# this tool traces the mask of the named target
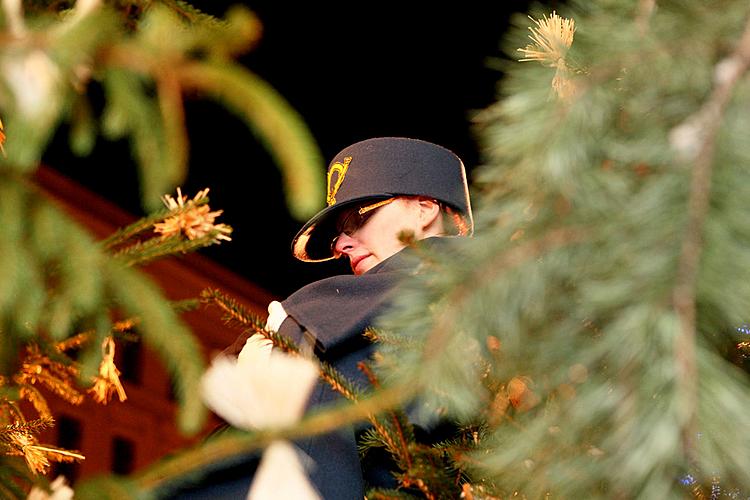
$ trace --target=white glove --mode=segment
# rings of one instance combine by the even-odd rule
[[[279,328],[288,315],[284,309],[281,303],[277,301],[273,301],[269,303],[268,308],[269,315],[267,319],[266,325],[266,329],[276,332]]]

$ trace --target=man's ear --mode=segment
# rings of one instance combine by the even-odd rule
[[[420,219],[423,230],[427,230],[434,227],[439,224],[441,227],[435,229],[442,230],[442,220],[440,206],[436,201],[425,198],[419,198],[417,201],[418,203]]]

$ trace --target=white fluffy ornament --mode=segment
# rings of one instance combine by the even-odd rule
[[[275,441],[265,450],[247,497],[248,500],[313,500],[322,498],[309,482],[303,465],[300,459],[300,454],[291,443],[284,441]]]
[[[237,358],[218,356],[203,376],[201,387],[203,399],[209,408],[235,427],[247,430],[291,426],[303,416],[306,402],[318,377],[318,366],[310,360],[273,351],[271,342],[262,335],[257,334],[250,337]],[[288,441],[274,441],[264,452],[247,497],[251,500],[279,499],[310,500],[321,499],[309,481],[298,451]]]
[[[50,491],[48,492],[36,486],[33,486],[27,497],[27,500],[73,500],[74,496],[74,490],[69,486],[65,477],[63,476],[58,476],[55,480],[50,483]]]
[[[207,406],[235,427],[246,429],[257,429],[289,426],[300,419],[304,411],[306,401],[318,377],[318,368],[312,361],[278,352],[268,352],[268,345],[253,335],[243,349],[243,355],[238,359],[221,356],[217,357],[204,375],[202,382],[202,396]]]

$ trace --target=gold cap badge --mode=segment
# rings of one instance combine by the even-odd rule
[[[335,204],[336,200],[335,196],[343,181],[351,161],[353,157],[345,157],[343,163],[337,162],[332,165],[327,174],[327,205],[331,206]],[[332,184],[333,173],[337,173],[334,183]]]

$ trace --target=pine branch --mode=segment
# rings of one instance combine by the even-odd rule
[[[185,253],[195,249],[229,239],[227,235],[232,233],[228,225],[212,223],[221,211],[210,212],[208,207],[209,199],[207,195],[208,189],[202,190],[192,199],[188,200],[178,188],[178,200],[169,195],[163,195],[162,200],[168,207],[143,218],[116,232],[101,242],[102,247],[109,250],[115,255],[129,255],[133,265],[146,263],[163,256],[180,252]],[[179,244],[185,237],[193,243],[189,244]],[[137,237],[141,238],[134,242],[129,242]],[[160,233],[161,237],[156,237],[154,233]]]
[[[379,329],[367,328],[364,333],[365,338],[376,344],[386,344],[391,347],[415,347],[420,344],[419,340],[400,334],[396,334]]]
[[[690,148],[696,148],[696,154],[693,161],[686,229],[682,242],[675,285],[672,298],[674,307],[680,321],[680,335],[676,337],[674,346],[678,375],[677,380],[686,408],[687,421],[683,427],[683,445],[686,455],[694,458],[695,450],[694,436],[696,435],[697,393],[696,330],[696,293],[698,272],[703,243],[703,234],[710,201],[712,175],[717,137],[725,110],[733,95],[733,91],[750,66],[750,20],[749,18],[737,47],[730,57],[720,62],[715,69],[717,83],[708,100],[698,111],[672,132],[671,139],[687,135],[700,140],[697,145],[691,143]],[[683,149],[679,152],[691,154]]]
[[[25,400],[31,403],[34,408],[39,415],[40,418],[45,419],[52,419],[53,416],[45,399],[38,389],[30,385],[24,385],[20,387],[20,393],[21,399]]]
[[[0,413],[0,417],[2,417],[2,422],[8,422],[12,423],[17,422],[26,422],[26,419],[18,405],[15,399],[10,399],[5,396],[0,401],[1,406],[4,411]]]
[[[109,285],[112,298],[122,309],[127,316],[139,318],[139,331],[145,343],[154,348],[169,370],[175,382],[180,410],[178,414],[178,423],[185,432],[197,432],[203,423],[207,410],[200,400],[198,388],[204,368],[203,356],[197,341],[164,299],[157,287],[139,273],[114,261],[107,261],[103,268],[110,278]]]
[[[16,457],[0,456],[0,498],[26,500],[28,495],[28,487],[34,480],[29,470],[22,461]]]
[[[360,435],[358,439],[358,449],[360,457],[361,458],[366,454],[369,449],[374,448],[383,448],[385,445],[382,440],[379,433],[373,428],[368,428],[365,432]]]
[[[66,462],[84,460],[83,456],[76,452],[46,445],[39,445],[35,434],[52,423],[52,419],[39,419],[34,421],[24,422],[20,421],[0,429],[0,441],[5,447],[5,454],[13,456],[23,456],[30,471],[36,474],[43,474],[47,472],[50,466],[49,461]]]
[[[253,334],[259,334],[272,342],[273,346],[289,354],[300,355],[300,348],[291,340],[275,332],[268,330],[258,316],[252,314],[234,299],[215,289],[204,289],[201,293],[201,300],[205,303],[211,303],[217,305],[225,314],[225,321],[230,321],[249,330]],[[357,401],[359,397],[359,392],[351,382],[328,363],[318,360],[320,371],[320,377],[336,391],[351,401]]]
[[[429,487],[422,478],[420,473],[413,476],[416,477],[404,477],[400,480],[403,486],[408,488],[411,487],[415,487],[421,491],[421,492],[427,500],[436,500],[436,495],[430,491]]]
[[[139,242],[131,245],[115,253],[114,256],[119,259],[127,266],[142,266],[165,257],[182,253],[186,254],[211,245],[217,243],[217,237],[222,233],[217,230],[213,230],[206,235],[199,238],[190,240],[175,236],[164,239],[156,237],[143,242]]]
[[[161,0],[161,3],[177,14],[182,18],[192,24],[205,23],[219,25],[223,25],[225,22],[221,20],[203,12],[188,2],[181,0]]]
[[[105,250],[110,250],[145,232],[152,232],[155,223],[164,219],[169,216],[180,214],[189,210],[189,207],[184,207],[176,210],[162,209],[138,220],[135,222],[123,228],[119,229],[114,233],[99,243]],[[208,203],[208,199],[199,203]]]
[[[406,488],[415,487],[428,499],[442,498],[451,498],[453,489],[450,483],[450,478],[442,467],[442,457],[446,453],[434,447],[423,446],[415,442],[413,427],[401,410],[389,408],[385,412],[385,418],[374,414],[369,419],[374,428],[375,433],[369,437],[377,437],[392,455],[402,472],[397,478],[402,486]],[[359,362],[358,367],[367,377],[375,390],[381,389],[379,382],[371,368],[365,362]]]
[[[375,488],[367,491],[366,498],[374,500],[405,500],[416,499],[421,498],[416,496],[400,490],[389,489],[379,488]]]
[[[173,177],[179,179],[185,178],[187,169],[189,142],[185,119],[185,113],[181,85],[171,65],[164,65],[159,68],[155,75],[158,106],[164,126],[164,140],[165,160],[170,164],[162,167],[173,173]]]
[[[87,330],[55,344],[54,349],[59,353],[64,353],[69,350],[83,347],[90,343],[93,337],[98,334],[96,330]],[[124,339],[132,339],[132,337],[128,337],[128,333],[138,325],[138,318],[125,319],[114,323],[108,333],[114,337]],[[176,312],[182,312],[184,307],[192,307],[192,299],[187,299],[184,301],[178,301],[171,303]],[[64,357],[65,360],[72,362],[70,358]]]
[[[174,311],[178,314],[197,310],[200,306],[200,300],[196,298],[192,298],[190,299],[185,299],[177,301],[171,301],[171,306]]]
[[[36,445],[35,449],[46,454],[47,457],[57,462],[66,463],[76,462],[85,459],[85,457],[76,451],[68,450],[49,445]]]
[[[64,353],[70,350],[79,348],[89,342],[92,333],[94,333],[90,331],[86,331],[72,336],[67,339],[63,340],[59,342],[55,345],[55,349],[60,352]]]
[[[141,76],[133,72],[113,67],[104,73],[103,85],[106,91],[107,105],[103,119],[103,131],[109,139],[118,139],[129,134],[132,154],[136,159],[141,178],[143,204],[150,211],[160,206],[160,197],[180,182],[179,171],[174,170],[175,164],[166,157],[164,125],[158,103],[148,94],[148,90]],[[130,56],[132,61],[145,67],[149,75],[156,72],[159,63],[167,63],[154,56],[142,60],[135,51],[131,51]],[[169,166],[169,170],[161,169]]]
[[[200,300],[205,304],[212,304],[217,306],[225,313],[224,320],[233,322],[239,326],[252,328],[253,332],[262,334],[265,330],[264,322],[256,315],[251,313],[233,298],[223,293],[217,289],[208,288],[201,291]],[[266,332],[265,337],[270,338],[270,332]]]
[[[439,358],[453,332],[454,324],[460,317],[459,313],[463,303],[467,301],[476,290],[497,279],[503,273],[535,258],[553,249],[572,244],[579,243],[585,239],[587,232],[574,228],[562,228],[550,231],[538,239],[524,242],[494,256],[486,265],[476,269],[458,286],[453,289],[445,300],[450,305],[441,311],[435,324],[424,343],[423,357],[421,363],[429,364]]]
[[[363,334],[366,339],[373,343],[378,343],[381,339],[381,332],[374,328],[368,326]]]
[[[39,351],[39,347],[34,344],[27,346],[27,354],[23,360],[21,368],[13,378],[14,382],[20,386],[30,386],[40,383],[59,397],[71,404],[78,405],[83,401],[83,395],[74,387],[79,371],[75,365],[54,360]]]
[[[412,467],[412,458],[409,450],[409,446],[413,441],[413,432],[404,415],[400,411],[392,410],[386,412],[391,420],[391,426],[394,430],[395,438],[391,434],[386,426],[382,425],[380,421],[375,416],[371,420],[374,427],[382,437],[388,448],[405,471]],[[357,368],[362,371],[376,390],[380,388],[379,381],[369,366],[363,362],[358,362]],[[412,439],[407,440],[406,434]]]
[[[333,366],[326,362],[320,360],[320,375],[323,380],[331,386],[334,390],[342,395],[347,399],[355,403],[359,401],[361,394],[349,380],[338,372]]]
[[[37,434],[41,431],[46,429],[54,425],[54,419],[50,417],[48,418],[41,418],[28,421],[24,420],[15,422],[14,424],[7,425],[0,429],[0,440],[6,443],[12,443],[13,441],[9,438],[9,434],[15,432]]]
[[[166,184],[170,189],[185,176],[188,149],[180,75],[176,70],[182,60],[218,59],[221,67],[231,66],[227,57],[251,46],[259,38],[259,23],[248,11],[232,10],[228,22],[218,21],[181,0],[107,2],[93,1],[67,2],[5,2],[7,22],[3,51],[3,98],[8,137],[0,126],[0,150],[4,147],[0,177],[0,312],[3,340],[0,350],[0,374],[10,374],[16,369],[18,352],[27,344],[39,341],[39,349],[27,357],[11,388],[11,377],[1,377],[2,418],[24,420],[15,400],[26,398],[43,417],[50,411],[40,392],[30,384],[42,383],[73,403],[78,395],[71,382],[100,357],[98,342],[110,331],[109,314],[113,303],[138,321],[141,337],[159,352],[175,380],[181,405],[180,422],[183,429],[197,430],[203,408],[194,389],[202,371],[200,350],[174,312],[183,307],[168,304],[144,277],[121,268],[122,261],[131,266],[145,263],[173,252],[189,251],[229,237],[228,225],[185,243],[132,241],[154,231],[153,224],[170,212],[143,219],[96,245],[86,231],[44,200],[46,195],[30,188],[26,175],[34,170],[61,121],[73,114],[72,138],[81,154],[91,153],[97,129],[85,92],[93,79],[104,83],[105,93],[104,131],[112,137],[129,136],[139,166],[147,205],[153,206]],[[308,160],[297,163],[304,166],[318,152],[302,122],[273,91],[263,92],[263,85],[244,79],[235,89],[246,95],[248,85],[264,99],[262,114],[249,118],[263,121],[272,115],[278,129],[266,144],[284,149],[277,156],[295,155],[288,145],[303,146]],[[29,441],[18,446],[33,471],[45,471],[49,459],[69,460],[75,453]],[[84,347],[83,363],[74,363],[64,351]],[[121,66],[109,55],[118,51],[129,62]],[[71,337],[82,325],[96,325],[93,330]],[[106,365],[109,374],[117,371],[111,363]],[[286,135],[295,141],[276,140]]]

